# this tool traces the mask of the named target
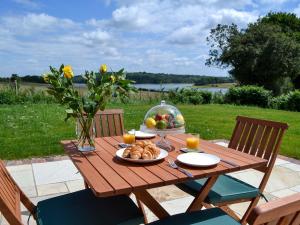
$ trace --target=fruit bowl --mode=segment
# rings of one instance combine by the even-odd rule
[[[173,147],[165,139],[165,135],[184,133],[185,131],[185,123],[184,118],[180,111],[174,106],[168,104],[163,100],[161,104],[153,107],[146,113],[143,124],[141,125],[140,130],[148,133],[152,133],[157,134],[161,137],[160,141],[155,144],[162,148],[168,150]]]

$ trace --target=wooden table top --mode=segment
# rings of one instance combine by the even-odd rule
[[[220,162],[217,166],[208,168],[194,168],[185,166],[181,166],[193,174],[193,178],[188,177],[179,171],[168,166],[167,159],[171,159],[176,160],[177,155],[181,154],[179,149],[185,146],[186,134],[172,135],[167,136],[167,140],[176,148],[175,151],[169,152],[169,156],[164,160],[159,162],[148,164],[136,164],[124,161],[115,157],[115,153],[118,148],[118,143],[122,142],[122,136],[96,138],[96,150],[88,153],[78,151],[74,141],[61,141],[64,149],[97,197],[126,194],[143,189],[158,187],[182,182],[190,180],[208,177],[251,168],[261,167],[266,165],[267,161],[263,159],[231,149],[203,140],[200,143],[200,148],[207,153],[216,155],[222,159],[232,162],[239,166],[233,166],[224,162]],[[156,137],[153,142],[157,141],[159,137]]]

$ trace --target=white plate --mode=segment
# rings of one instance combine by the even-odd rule
[[[117,150],[116,155],[117,157],[127,161],[138,163],[148,163],[158,161],[163,159],[168,156],[168,152],[166,150],[160,149],[160,153],[158,157],[155,159],[148,159],[150,160],[142,159],[137,159],[125,158],[122,156],[124,151],[127,148],[124,148]]]
[[[135,137],[138,138],[143,139],[152,138],[156,136],[156,134],[153,134],[140,131],[134,131],[136,132],[132,131],[129,131],[129,133],[135,134]]]
[[[215,165],[219,163],[221,159],[214,155],[202,153],[193,153],[192,152],[188,153],[180,154],[177,158],[178,161],[182,163],[190,166],[199,167],[206,167]]]

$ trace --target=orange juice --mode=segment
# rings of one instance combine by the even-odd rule
[[[197,137],[188,137],[186,140],[186,145],[188,149],[198,149],[200,143],[200,139]]]
[[[124,134],[123,136],[123,140],[125,144],[133,144],[135,141],[135,135],[133,134]]]

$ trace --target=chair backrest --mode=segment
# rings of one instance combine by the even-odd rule
[[[9,224],[14,225],[21,225],[22,223],[21,218],[20,203],[21,205],[20,194],[20,190],[6,169],[3,162],[0,159],[0,210],[1,212],[9,223]]]
[[[300,193],[298,193],[293,195],[283,198],[275,200],[259,206],[253,209],[249,216],[247,220],[250,225],[300,225]]]
[[[279,151],[283,135],[288,127],[286,123],[277,122],[251,118],[241,116],[237,116],[236,121],[236,125],[233,132],[229,145],[229,147],[245,153],[247,153],[268,160],[267,166],[263,168],[258,168],[258,170],[265,172],[267,168],[272,168],[273,166]]]
[[[94,119],[95,123],[96,137],[97,137],[118,136],[123,134],[124,132],[123,114],[123,110],[121,109],[109,109],[102,111],[98,111]]]

